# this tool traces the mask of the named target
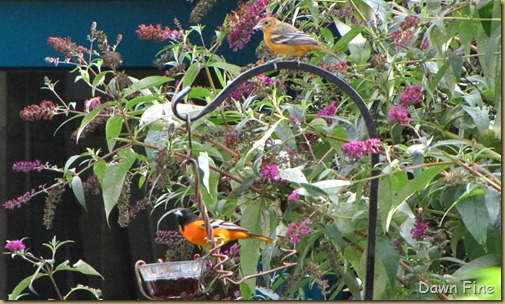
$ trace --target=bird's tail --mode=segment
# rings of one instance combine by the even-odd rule
[[[265,242],[272,243],[275,241],[271,239],[270,238],[258,235],[253,234],[249,234],[249,237],[255,239]]]
[[[340,61],[340,59],[339,59],[337,54],[329,50],[322,46],[318,45],[313,45],[313,48],[316,50],[324,52],[331,55],[335,57]]]

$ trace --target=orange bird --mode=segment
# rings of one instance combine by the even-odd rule
[[[317,41],[308,35],[289,24],[278,20],[272,17],[267,17],[260,20],[256,26],[252,29],[262,29],[264,36],[264,41],[268,48],[281,55],[286,56],[300,56],[310,51],[314,50],[321,51],[336,57],[338,55],[319,45]]]
[[[177,215],[180,231],[186,240],[193,244],[201,246],[211,246],[207,241],[207,233],[204,225],[204,221],[188,210],[181,208],[175,210],[174,214]],[[230,222],[226,222],[221,220],[213,219],[210,222],[217,245],[234,240],[247,239],[256,239],[264,242],[273,243],[272,239],[262,236],[253,234],[249,232],[244,228],[238,226]]]

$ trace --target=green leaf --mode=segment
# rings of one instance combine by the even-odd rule
[[[154,101],[158,99],[158,96],[151,95],[149,96],[138,96],[127,101],[126,105],[123,107],[128,110],[132,110],[134,106],[138,105],[139,104],[146,103]]]
[[[172,124],[177,128],[177,127],[181,126],[183,121],[176,117],[173,113],[171,109],[171,103],[166,103],[162,104],[154,104],[147,108],[142,115],[140,119],[140,126],[142,127],[149,126],[149,128],[158,131],[160,131]],[[192,116],[201,111],[204,106],[200,106],[191,104],[178,104],[177,108],[179,113],[184,116],[188,115]]]
[[[471,292],[467,293],[460,298],[457,298],[457,300],[499,300],[498,301],[502,300],[501,285],[502,287],[502,269],[501,265],[491,267],[487,267],[476,270],[473,274],[473,280],[470,280],[470,287],[474,284],[474,286],[486,286],[486,291],[482,292],[482,291],[478,289]]]
[[[107,120],[106,127],[106,139],[109,152],[113,150],[116,143],[116,139],[119,135],[121,132],[123,124],[123,117],[119,116],[113,116]]]
[[[173,80],[174,79],[169,77],[163,76],[148,76],[138,81],[133,83],[130,87],[123,90],[123,96],[126,97],[130,95],[135,92],[146,89],[156,87],[158,87],[165,83]]]
[[[101,104],[101,105],[94,109],[92,111],[85,115],[78,129],[78,131],[76,137],[76,141],[77,143],[80,137],[80,136],[84,130],[84,129],[92,120],[96,118],[103,108],[107,107],[114,103],[111,100],[110,102],[106,102]]]
[[[100,184],[104,183],[103,182],[103,179],[106,166],[107,163],[103,160],[100,160],[93,165],[93,170],[98,179]]]
[[[343,280],[349,290],[352,294],[356,300],[361,300],[361,296],[360,293],[362,289],[362,287],[359,283],[356,276],[355,277],[354,271],[348,269],[350,268],[350,267],[346,269],[346,270],[342,275]]]
[[[478,10],[478,13],[479,17],[486,19],[488,18],[492,18],[493,16],[493,7],[494,1],[490,1],[485,5],[481,6]],[[481,22],[482,28],[483,28],[486,35],[489,36],[491,35],[491,28],[492,22],[487,20],[482,20]]]
[[[40,272],[45,264],[50,264],[49,261],[40,261],[42,262],[37,262],[32,266],[37,266],[37,268],[32,276],[28,286],[29,290],[35,294],[39,295],[38,294],[33,287],[33,282],[38,278],[41,273]],[[44,245],[46,245],[45,243]]]
[[[97,300],[100,300],[101,298],[102,293],[100,289],[95,289],[88,286],[85,286],[81,284],[76,285],[78,286],[72,288],[63,298],[65,300],[67,300],[70,295],[75,291],[78,290],[82,290],[90,292]]]
[[[360,26],[356,26],[351,28],[347,27],[347,31],[344,33],[341,32],[345,29],[342,28],[344,24],[342,22],[341,29],[339,29],[339,30],[342,35],[342,36],[335,44],[333,48],[334,51],[338,53],[342,53],[346,51],[348,48],[350,42],[357,37],[361,33],[362,29]]]
[[[51,243],[54,249],[54,253],[55,252],[62,246],[69,243],[74,243],[74,241],[73,240],[57,241],[56,237],[55,235],[51,241]],[[45,242],[44,245],[46,245]]]
[[[489,114],[487,108],[472,107],[464,105],[462,105],[463,110],[471,116],[473,121],[475,125],[479,131],[483,131],[489,129],[490,122],[489,118]]]
[[[299,167],[281,169],[280,172],[280,177],[284,180],[288,182],[299,183],[303,183],[307,184],[308,182],[302,170],[303,170],[304,166],[297,166]]]
[[[387,300],[391,299],[392,291],[392,287],[389,283],[389,281],[385,278],[386,268],[382,260],[376,258],[375,263],[374,281],[373,298],[375,300]],[[365,265],[366,263],[366,254],[362,254],[362,264]],[[366,269],[364,266],[362,269]]]
[[[337,250],[343,252],[343,249],[345,245],[342,235],[338,228],[335,224],[330,225],[332,226],[325,226],[324,230],[327,236],[331,241],[334,245]]]
[[[301,183],[299,184],[303,187],[295,190],[298,191],[298,194],[306,196],[328,196],[328,194],[322,189],[312,184],[305,183]]]
[[[92,266],[80,259],[74,265],[70,266],[68,260],[65,261],[60,264],[55,268],[54,272],[61,271],[72,271],[81,273],[86,275],[99,276],[103,279],[104,279],[102,275],[92,267]]]
[[[302,188],[296,189],[300,195],[309,196],[313,195],[318,196],[326,196],[335,195],[343,189],[351,184],[350,181],[335,179],[330,180],[325,180],[316,182],[311,184],[301,183]]]
[[[210,66],[225,70],[234,76],[238,76],[241,72],[241,68],[239,66],[224,62],[218,61],[214,61],[216,62],[212,62],[208,65]]]
[[[205,98],[210,96],[211,95],[211,91],[209,89],[201,87],[193,87],[187,95],[187,98],[190,99],[205,99]]]
[[[250,200],[247,196],[243,196],[238,199],[245,204],[238,203],[241,207],[241,212],[244,216],[241,218],[240,225],[252,233],[261,234],[262,229],[261,222],[262,203],[257,200],[253,203],[245,203]],[[244,241],[239,241],[241,247],[240,252],[241,261],[240,266],[243,276],[246,276],[257,272],[258,262],[260,255],[258,241],[250,240],[246,240]],[[252,278],[244,283],[247,284],[251,291],[255,291],[256,282],[256,278]]]
[[[148,130],[147,134],[144,140],[144,143],[157,147],[162,147],[166,146],[169,139],[169,135],[167,131],[158,131],[150,129],[151,130]],[[155,162],[158,155],[158,150],[145,147],[146,155],[149,162]]]
[[[501,223],[501,193],[489,187],[489,188],[486,189],[485,198],[484,197],[485,204],[489,217],[490,221],[493,226],[499,227]]]
[[[47,276],[47,274],[39,273],[35,276],[31,275],[19,282],[13,290],[11,294],[9,294],[8,299],[9,300],[18,300],[21,295],[22,297],[22,293],[25,289],[31,285],[31,282],[41,277],[46,276]]]
[[[468,232],[460,221],[458,221],[458,225],[454,228],[450,242],[451,249],[454,256],[458,256],[458,242],[463,239]]]
[[[459,81],[459,80],[461,76],[463,63],[463,54],[462,50],[463,48],[462,46],[461,50],[457,50],[453,52],[448,52],[448,61],[453,71],[453,76],[455,79],[455,81]]]
[[[102,194],[107,222],[109,218],[110,213],[117,203],[122,190],[126,175],[136,158],[136,153],[131,148],[119,151],[117,157],[111,162],[106,164],[103,173],[103,178],[99,181],[102,187]]]
[[[76,175],[72,178],[71,185],[72,189],[75,196],[78,201],[81,205],[83,209],[87,212],[86,199],[85,201],[84,191],[81,179],[78,175]]]
[[[491,255],[486,255],[475,259],[469,262],[454,272],[452,275],[456,279],[461,281],[475,278],[476,272],[477,270],[489,267],[501,265],[501,256],[496,254],[489,254]]]
[[[70,157],[69,157],[64,166],[64,172],[67,172],[71,164],[76,160],[82,156],[83,155],[74,155]]]
[[[457,204],[459,204],[461,200],[478,195],[482,195],[485,193],[484,189],[483,189],[478,186],[474,185],[470,187],[467,187],[463,185],[461,185],[455,190],[459,190],[449,193],[455,196],[459,196],[458,197],[452,204],[452,205],[447,208],[444,215],[441,219],[441,222],[443,222],[445,218],[446,215],[451,211],[453,207],[457,206]],[[462,194],[460,196],[460,190],[464,190]]]
[[[201,70],[199,62],[196,62],[189,66],[189,67],[184,75],[184,77],[182,81],[182,88],[190,87],[193,83],[200,71]]]
[[[389,282],[390,286],[394,286],[396,279],[396,275],[398,271],[400,257],[398,251],[394,249],[391,245],[391,241],[383,236],[377,235],[376,244],[376,259],[380,260],[384,266],[385,273]]]
[[[408,182],[402,189],[395,188],[398,183],[394,183],[394,178],[399,176],[400,173],[405,179],[406,175],[403,171],[381,178],[380,182],[378,199],[380,203],[379,213],[384,231],[388,231],[390,225],[392,220],[393,216],[401,204],[403,202],[413,194],[426,188],[433,178],[437,176],[441,171],[450,166],[447,164],[438,164],[428,168],[416,177]]]
[[[440,83],[450,65],[449,66],[449,62],[445,62],[438,70],[435,76],[431,77],[431,81],[429,83],[429,89],[431,92],[435,91],[437,87]]]
[[[249,285],[250,284],[245,283],[241,283],[243,284],[240,284],[240,291],[242,299],[243,300],[251,300],[252,296],[252,291]]]
[[[248,189],[248,188],[254,184],[257,179],[257,177],[253,175],[251,176],[249,176],[243,180],[241,184],[235,189],[234,190],[235,193],[242,193]]]
[[[455,206],[461,216],[462,221],[467,229],[474,238],[480,245],[485,246],[487,239],[487,231],[488,227],[491,223],[486,207],[484,198],[486,197],[482,194],[478,194],[480,195],[467,196],[460,200],[458,204]]]
[[[209,161],[209,157],[207,152],[200,152],[199,156],[198,157],[198,164],[200,172],[200,180],[209,193],[211,193],[211,190],[209,184],[210,174]]]
[[[111,70],[107,70],[103,71],[94,77],[91,87],[92,91],[92,96],[95,96],[95,92],[97,87],[102,84],[104,80],[106,75],[109,73],[113,73],[113,71]]]
[[[246,155],[242,157],[237,165],[238,166],[243,166],[244,163],[249,160],[249,157],[256,151],[262,147],[263,147],[266,141],[271,138],[271,136],[277,127],[282,121],[282,119],[280,119],[270,126],[270,127],[259,140],[254,142],[253,146],[251,148],[246,154]]]

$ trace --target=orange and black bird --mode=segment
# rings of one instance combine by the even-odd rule
[[[173,212],[177,217],[180,231],[186,240],[196,245],[203,246],[210,246],[210,244],[207,240],[207,232],[205,228],[203,219],[200,218],[187,209],[179,208]],[[249,232],[244,228],[230,222],[226,222],[222,220],[213,219],[210,222],[217,245],[228,242],[233,240],[250,239],[250,238],[259,240],[264,242],[273,243],[272,239],[262,236],[253,234]]]
[[[261,19],[253,29],[259,29],[263,31],[264,37],[264,41],[268,48],[281,55],[290,57],[303,55],[308,52],[314,50],[320,51],[336,56],[338,55],[319,45],[319,43],[311,37],[290,24],[280,21],[273,17],[267,17],[262,19]]]

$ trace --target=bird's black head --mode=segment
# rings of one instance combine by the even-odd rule
[[[183,226],[194,221],[197,217],[195,214],[188,210],[183,208],[178,208],[173,212],[177,217],[179,225],[181,225]]]

